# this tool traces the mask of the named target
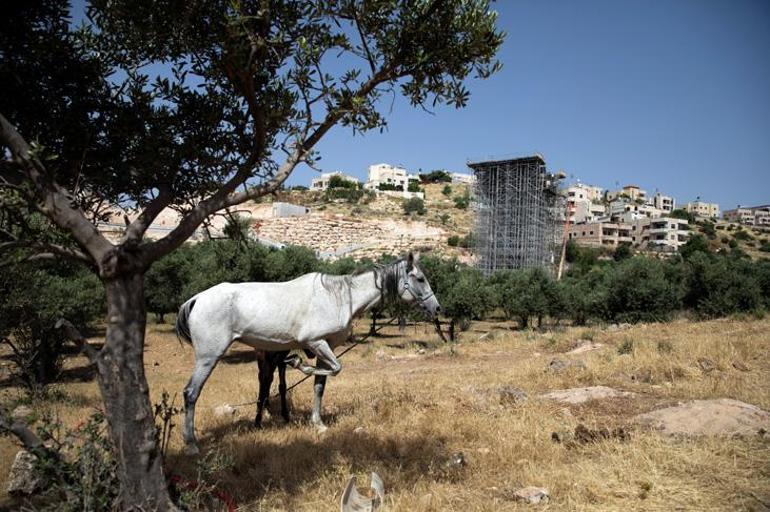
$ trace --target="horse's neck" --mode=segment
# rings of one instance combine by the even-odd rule
[[[352,277],[351,296],[352,301],[351,308],[354,317],[374,307],[382,300],[381,283],[377,282],[378,277],[373,270]]]

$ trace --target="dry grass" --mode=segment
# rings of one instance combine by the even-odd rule
[[[211,408],[222,403],[235,404],[254,400],[257,372],[248,351],[236,347],[215,371],[198,402],[198,430],[204,450],[218,451],[227,462],[218,485],[233,495],[244,510],[337,510],[340,492],[349,474],[368,482],[368,471],[378,471],[386,484],[388,510],[429,511],[469,511],[524,510],[532,507],[512,501],[512,491],[523,484],[548,487],[553,501],[542,510],[761,510],[759,499],[770,497],[770,445],[767,438],[673,440],[634,430],[630,442],[606,441],[571,449],[551,441],[551,432],[569,430],[582,423],[592,428],[627,425],[632,414],[688,398],[730,397],[770,409],[770,319],[733,319],[698,323],[687,321],[641,325],[625,330],[570,328],[557,332],[510,331],[508,324],[478,323],[462,335],[456,352],[435,343],[430,329],[420,326],[399,334],[394,328],[373,343],[354,350],[343,359],[343,373],[329,381],[324,411],[329,431],[320,435],[307,425],[312,386],[300,386],[293,395],[294,423],[267,422],[264,431],[251,431],[252,406],[244,407],[234,419],[216,419]],[[180,346],[166,325],[149,327],[146,366],[155,401],[163,390],[180,393],[192,367],[192,349]],[[636,392],[638,396],[568,407],[532,398],[548,390],[599,384]],[[94,381],[64,383],[67,401],[37,405],[55,410],[71,425],[100,402]],[[179,432],[175,433],[169,462],[176,472],[194,475],[194,460],[182,453]],[[531,399],[522,405],[501,404],[495,389],[507,384],[527,390]],[[584,360],[587,370],[572,369],[558,374],[545,370],[553,357]],[[584,337],[605,345],[603,349],[569,357],[563,354]],[[6,467],[16,449],[10,438],[0,438],[0,457]],[[463,452],[469,464],[459,469],[447,465],[455,452]],[[709,358],[716,368],[706,374],[698,367],[698,358]],[[82,358],[68,360],[69,370],[84,365]],[[12,398],[18,391],[6,387],[3,398]],[[732,363],[748,366],[748,371],[737,370]],[[630,353],[620,355],[618,347],[625,346]]]

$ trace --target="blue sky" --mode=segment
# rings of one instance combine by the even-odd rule
[[[364,178],[368,164],[383,162],[402,164],[410,170],[444,168],[467,173],[466,162],[491,156],[521,155],[538,152],[544,155],[551,170],[563,170],[573,179],[610,188],[628,183],[674,195],[679,202],[696,199],[719,202],[722,208],[770,203],[770,2],[763,0],[623,0],[546,0],[508,1],[496,2],[500,27],[509,34],[499,55],[504,70],[485,81],[468,82],[472,97],[466,109],[439,108],[434,115],[410,108],[405,101],[395,101],[387,133],[373,132],[360,136],[338,126],[319,145],[322,170],[340,170]],[[307,184],[316,172],[299,168],[290,179],[290,184]]]
[[[697,198],[720,203],[721,208],[770,203],[770,0],[501,0],[493,5],[499,12],[499,25],[508,35],[499,54],[504,69],[486,81],[468,81],[472,95],[467,109],[440,108],[432,115],[410,107],[406,101],[397,98],[389,115],[389,130],[354,136],[350,130],[336,126],[317,146],[322,156],[320,167],[325,171],[339,170],[365,179],[368,165],[383,162],[403,165],[411,171],[441,169],[468,172],[466,161],[492,157],[541,153],[552,171],[564,170],[572,181],[576,180],[609,188],[634,183],[652,193],[659,190],[683,202]],[[288,184],[308,184],[316,172],[304,166],[291,175]],[[82,19],[83,0],[74,1],[75,20]]]

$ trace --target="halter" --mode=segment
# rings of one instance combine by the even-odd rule
[[[417,302],[422,306],[426,301],[435,296],[434,292],[432,291],[428,294],[422,297],[418,296],[410,287],[408,276],[408,274],[405,270],[404,275],[403,290],[408,291]],[[399,274],[400,276],[400,269]]]

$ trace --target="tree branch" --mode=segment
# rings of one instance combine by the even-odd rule
[[[89,256],[84,253],[73,248],[69,248],[58,244],[48,243],[31,240],[19,240],[17,239],[9,242],[0,243],[0,253],[11,249],[20,248],[35,249],[37,253],[29,256],[24,260],[43,259],[47,259],[47,255],[56,255],[91,265],[95,263]]]
[[[98,356],[98,352],[92,345],[88,343],[86,339],[74,325],[69,321],[65,319],[59,319],[55,325],[55,329],[62,329],[66,336],[78,346],[83,353],[84,353],[91,363],[96,363]]]
[[[164,208],[168,206],[174,198],[171,188],[167,186],[160,186],[158,195],[150,202],[136,219],[127,226],[125,233],[125,239],[139,241],[152,223]]]
[[[47,173],[44,166],[33,154],[29,145],[10,122],[0,112],[0,142],[10,150],[13,161],[22,167],[28,179],[34,187],[37,197],[40,202],[39,208],[43,213],[62,229],[69,233],[80,246],[85,249],[94,261],[99,262],[114,247],[99,232],[80,210],[72,206],[75,202],[69,193],[55,182]]]

